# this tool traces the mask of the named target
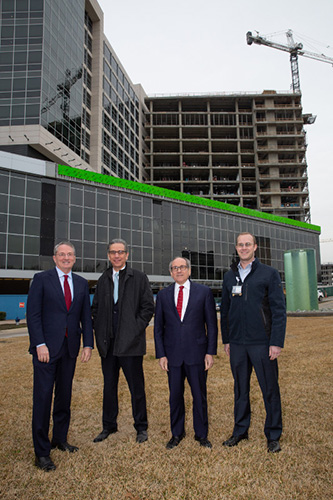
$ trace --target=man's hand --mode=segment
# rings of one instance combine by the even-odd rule
[[[212,355],[206,354],[205,357],[205,371],[209,370],[213,365],[214,364],[214,360]]]
[[[38,360],[41,362],[48,363],[50,359],[49,351],[46,345],[42,345],[36,348]]]
[[[88,362],[90,360],[92,352],[92,349],[90,347],[86,347],[82,349],[81,362]]]
[[[161,357],[163,358],[159,358],[159,364],[160,368],[164,371],[168,371],[168,361],[167,357]]]
[[[273,360],[277,358],[280,354],[282,349],[280,348],[282,347],[274,346],[270,346],[269,349],[269,356],[270,360]]]
[[[224,350],[228,357],[229,356],[230,358],[230,344],[224,344]]]

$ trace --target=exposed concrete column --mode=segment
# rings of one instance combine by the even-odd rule
[[[184,160],[183,155],[183,142],[182,127],[183,123],[182,116],[182,103],[180,99],[179,98],[178,105],[178,116],[179,146],[180,170],[180,188],[181,192],[184,192],[184,184],[183,165]]]
[[[213,185],[212,181],[213,177],[212,156],[212,145],[211,124],[211,113],[210,102],[211,101],[207,100],[207,122],[208,144],[208,160],[209,174],[208,178],[209,182],[209,194],[212,198],[213,194]]]
[[[242,163],[241,154],[240,131],[239,110],[239,98],[236,98],[235,102],[236,122],[237,151],[238,174],[239,185],[240,205],[243,206],[243,198],[242,179],[242,172],[241,167]]]

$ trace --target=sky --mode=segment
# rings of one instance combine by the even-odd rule
[[[265,89],[282,91],[291,90],[291,72],[289,54],[269,47],[246,44],[246,31],[266,37],[275,42],[287,45],[286,30],[292,29],[295,42],[302,42],[305,50],[333,58],[333,34],[332,30],[333,0],[304,0],[300,1],[284,0],[169,0],[165,2],[157,0],[98,0],[104,14],[104,32],[133,83],[140,83],[148,95],[163,94],[233,92],[261,92]],[[315,124],[306,126],[308,148],[307,153],[311,216],[311,223],[321,226],[321,263],[333,262],[333,132],[333,65],[299,56],[299,66],[303,111],[317,116]]]

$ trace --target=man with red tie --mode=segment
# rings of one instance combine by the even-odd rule
[[[213,357],[217,350],[217,330],[216,307],[212,292],[208,287],[190,281],[191,269],[190,261],[182,257],[176,257],[169,265],[170,273],[175,283],[160,291],[157,296],[154,324],[154,332],[156,355],[162,370],[167,371],[170,394],[170,415],[172,436],[166,446],[168,450],[176,447],[185,436],[185,420],[184,383],[186,377],[190,385],[193,399],[193,422],[195,434],[194,438],[204,447],[211,448],[212,444],[207,438],[208,430],[207,393],[206,386],[207,372],[213,365]]]
[[[55,246],[53,259],[56,265],[54,269],[35,274],[30,288],[27,304],[27,322],[30,339],[30,352],[33,357],[34,378],[33,397],[33,416],[32,421],[33,439],[35,451],[35,465],[46,472],[57,468],[50,457],[51,448],[57,448],[63,451],[74,452],[79,449],[67,442],[67,436],[70,420],[70,408],[73,376],[80,347],[81,335],[83,339],[83,346],[81,361],[86,363],[90,359],[93,346],[93,336],[88,282],[83,278],[71,272],[75,262],[75,248],[69,241],[59,243]],[[53,412],[53,437],[51,443],[48,436],[53,389],[55,389]]]

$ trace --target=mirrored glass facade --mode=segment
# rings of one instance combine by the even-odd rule
[[[0,126],[9,126],[41,124],[73,151],[80,154],[81,134],[82,90],[83,54],[84,32],[84,3],[80,0],[73,0],[69,2],[62,0],[55,2],[51,0],[2,0],[0,4],[1,28],[0,77]]]
[[[145,178],[146,152],[143,111],[145,94],[141,86],[133,84],[103,32],[103,13],[97,1],[83,0],[1,0],[0,6],[0,127],[2,134],[0,148],[11,153],[49,160],[77,167],[86,168],[116,177],[140,181]],[[46,129],[41,131],[39,125]]]
[[[109,175],[114,175],[131,180],[140,179],[140,175],[138,166],[140,163],[139,153],[140,147],[140,107],[139,100],[131,84],[130,83],[110,46],[104,41],[103,50],[103,140],[102,151],[103,173]]]

